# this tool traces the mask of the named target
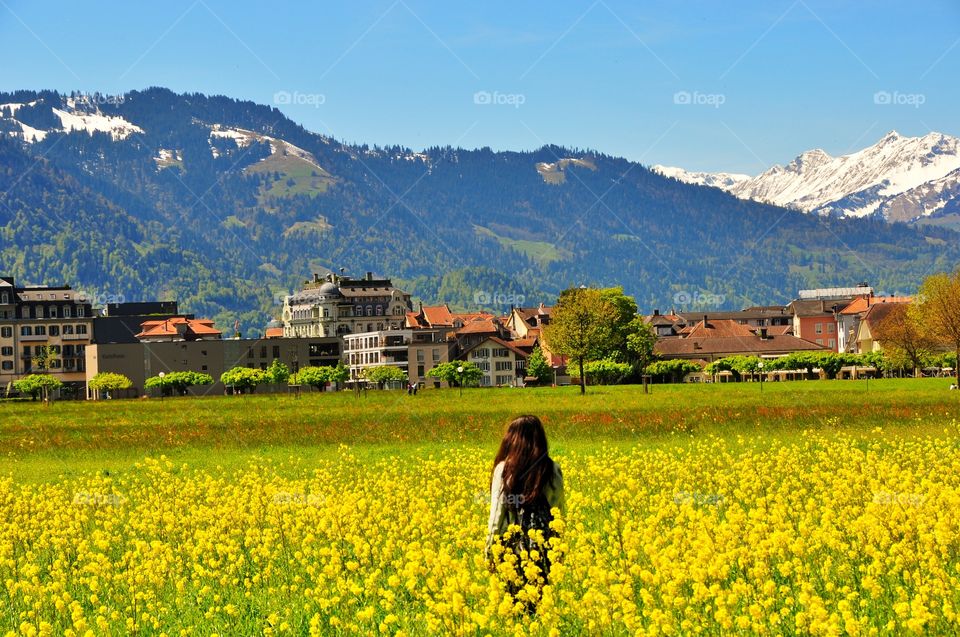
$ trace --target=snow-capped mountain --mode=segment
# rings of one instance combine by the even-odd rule
[[[756,177],[718,173],[696,173],[677,168],[654,166],[652,170],[685,182],[718,187],[740,197],[794,208],[823,215],[864,217],[874,215],[890,221],[910,222],[956,214],[960,199],[960,139],[936,132],[919,137],[903,137],[893,130],[875,144],[855,153],[835,157],[820,149],[804,152],[785,166],[776,165]]]

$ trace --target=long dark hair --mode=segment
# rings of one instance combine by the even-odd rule
[[[545,487],[552,482],[554,469],[553,460],[549,457],[546,435],[542,424],[538,417],[531,415],[521,415],[510,423],[502,440],[494,462],[494,469],[500,462],[504,463],[502,479],[507,505],[517,509],[523,502],[531,503],[541,496]]]

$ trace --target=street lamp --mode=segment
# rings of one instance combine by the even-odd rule
[[[463,373],[464,369],[462,365],[457,367],[458,378],[459,390],[459,395],[462,396],[463,382]]]
[[[765,362],[761,361],[758,364],[758,368],[760,372],[760,391],[762,394],[763,390],[763,373],[764,363]]]
[[[163,400],[164,394],[164,382],[165,372],[160,371],[158,375],[158,376],[160,380],[161,402]]]

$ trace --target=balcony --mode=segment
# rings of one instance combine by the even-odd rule
[[[22,342],[43,342],[48,340],[48,335],[30,335],[28,336],[20,336],[19,339]]]
[[[84,341],[89,340],[89,334],[62,334],[60,338],[64,341]],[[25,340],[25,337],[21,339],[21,340]]]

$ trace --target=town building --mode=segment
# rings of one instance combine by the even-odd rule
[[[411,344],[413,331],[409,329],[397,329],[347,334],[343,336],[343,345],[344,361],[350,373],[351,380],[355,381],[362,378],[364,370],[374,367],[383,366],[392,366],[407,372],[409,359],[409,348]]]
[[[503,339],[496,336],[488,336],[464,352],[463,359],[478,366],[483,373],[479,383],[481,387],[523,386],[526,373],[526,366],[529,355],[509,341]]]
[[[7,391],[11,382],[29,374],[39,372],[49,373],[65,384],[61,394],[69,395],[82,390],[85,379],[85,349],[91,341],[93,329],[93,313],[91,304],[85,296],[68,286],[17,286],[12,277],[0,277],[0,385]],[[44,368],[38,368],[34,363],[48,354],[52,354]]]
[[[838,312],[838,348],[840,352],[861,353],[858,337],[860,330],[861,323],[872,306],[879,304],[886,304],[907,303],[911,302],[911,297],[885,296],[875,296],[871,295],[858,297],[852,301]]]
[[[407,311],[412,309],[410,295],[394,287],[390,279],[377,279],[369,271],[363,279],[355,279],[342,275],[328,274],[322,277],[317,274],[299,292],[285,297],[282,313],[283,335],[288,338],[299,337],[325,337],[404,328]]]
[[[771,328],[746,326],[730,319],[704,319],[689,327],[687,332],[675,337],[657,339],[653,352],[665,359],[686,359],[708,363],[729,356],[741,355],[746,356],[776,357],[799,351],[827,351],[826,346],[805,340],[790,334],[771,332]]]
[[[86,348],[87,382],[100,372],[120,373],[131,379],[133,386],[129,393],[133,395],[155,394],[145,389],[145,380],[162,372],[191,371],[209,374],[214,380],[214,385],[193,387],[189,392],[194,395],[222,395],[226,389],[219,380],[222,373],[236,366],[248,367],[266,370],[275,359],[280,359],[293,373],[304,366],[335,366],[342,360],[341,341],[335,337],[314,338],[228,339],[200,340],[166,340],[150,342],[120,343],[93,343]],[[87,389],[87,398],[98,398],[97,394]]]

